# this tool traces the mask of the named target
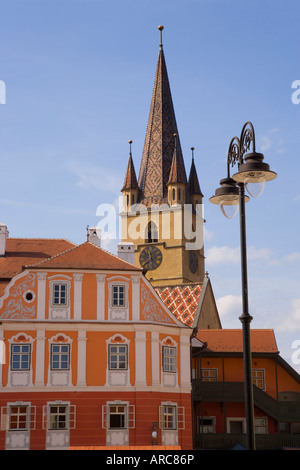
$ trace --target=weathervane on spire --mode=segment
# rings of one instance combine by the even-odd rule
[[[130,148],[130,156],[132,154],[131,149],[132,140],[130,140],[128,141]]]
[[[162,32],[164,28],[161,24],[159,27],[158,25],[158,28],[160,32],[160,48],[162,49],[163,46],[162,41]]]

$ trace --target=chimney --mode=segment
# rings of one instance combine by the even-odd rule
[[[117,254],[119,258],[130,263],[134,265],[135,263],[134,248],[134,244],[131,242],[119,242],[117,246]]]
[[[0,223],[0,256],[5,256],[6,248],[6,241],[9,235],[9,233],[7,229],[7,227],[4,223]]]
[[[101,247],[101,230],[97,227],[89,227],[88,225],[87,230],[87,241],[99,247]]]

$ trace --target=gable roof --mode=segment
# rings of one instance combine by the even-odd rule
[[[22,271],[24,266],[30,264],[35,264],[40,261],[50,258],[69,249],[77,246],[76,244],[64,239],[16,238],[7,238],[6,243],[6,249],[5,256],[0,257],[0,295],[2,295],[6,286],[13,277]]]
[[[142,272],[142,269],[106,251],[90,242],[87,241],[80,245],[72,248],[51,258],[32,265],[27,265],[26,268],[37,269],[79,269],[112,270],[125,270]]]
[[[202,343],[206,343],[206,348],[202,351],[209,352],[234,352],[243,353],[243,338],[242,329],[208,329],[206,330],[198,330],[197,337]],[[279,353],[273,329],[250,329],[251,349],[252,353]]]

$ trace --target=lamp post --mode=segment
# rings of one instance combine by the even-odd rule
[[[253,386],[252,383],[251,360],[250,327],[252,317],[249,313],[248,302],[247,256],[246,237],[246,227],[245,204],[250,199],[245,193],[245,187],[251,196],[255,197],[260,195],[266,182],[275,179],[277,174],[269,169],[269,165],[263,162],[264,157],[262,153],[257,153],[255,147],[255,135],[253,126],[251,122],[246,122],[242,129],[240,138],[234,137],[230,142],[227,159],[227,178],[220,180],[220,187],[215,191],[215,195],[209,199],[211,203],[219,205],[223,213],[226,217],[231,218],[235,215],[239,207],[240,210],[240,236],[241,258],[242,303],[242,313],[239,318],[242,324],[243,336],[244,385],[246,420],[246,428],[247,450],[255,450],[254,420]],[[238,163],[238,172],[231,177],[230,174],[230,165],[233,166]],[[254,185],[259,186],[259,191],[253,191]],[[228,208],[235,209],[232,213],[228,213]],[[252,145],[252,152],[248,153]]]

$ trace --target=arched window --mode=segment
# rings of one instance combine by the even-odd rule
[[[179,187],[178,192],[178,200],[181,200],[181,190]]]
[[[147,226],[146,231],[146,242],[150,243],[154,243],[158,241],[158,230],[156,224],[152,221],[150,221]]]
[[[173,187],[172,195],[174,201],[175,199],[175,189]]]

